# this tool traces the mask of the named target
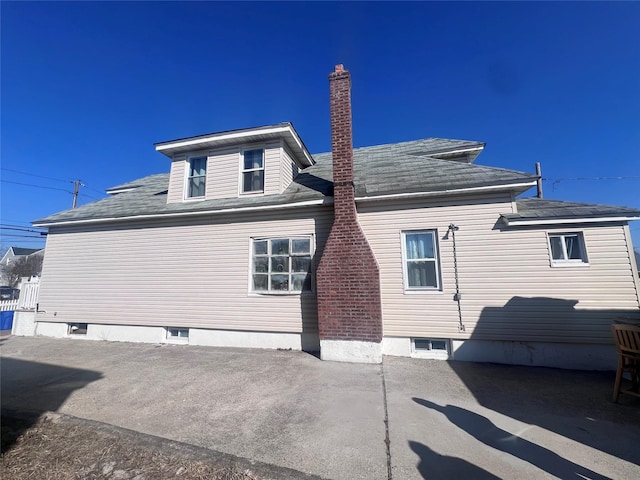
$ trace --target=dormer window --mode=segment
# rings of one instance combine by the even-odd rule
[[[264,149],[243,150],[242,169],[242,193],[258,193],[264,191]]]
[[[207,157],[191,157],[189,160],[189,166],[187,182],[187,198],[196,198],[205,196],[206,174]]]

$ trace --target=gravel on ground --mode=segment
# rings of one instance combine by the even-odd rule
[[[201,454],[195,456],[176,449],[157,448],[157,444],[136,441],[128,435],[116,430],[106,430],[90,423],[75,421],[56,415],[45,415],[34,419],[3,416],[1,425],[2,451],[0,462],[0,478],[7,480],[39,479],[43,480],[94,479],[125,480],[143,480],[176,478],[182,480],[264,480],[251,472],[232,465],[220,465],[215,456],[209,461]]]

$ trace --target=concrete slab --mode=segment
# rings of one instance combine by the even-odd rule
[[[360,479],[387,478],[387,469],[381,367],[377,365],[358,365],[324,362],[304,353],[167,345],[152,345],[20,337],[13,337],[2,344],[2,407],[48,410],[106,423],[328,478]]]
[[[13,337],[0,341],[2,353],[2,408],[55,411],[331,479],[388,479],[385,421],[385,392],[389,427],[391,471],[393,480],[467,478],[640,478],[640,400],[622,396],[620,405],[611,403],[613,374],[387,357],[381,365],[322,362],[305,353],[170,345],[152,345],[26,337]]]
[[[611,403],[613,373],[586,372],[541,368],[385,357],[384,371],[386,382],[393,479],[450,478],[492,479],[497,478],[563,478],[615,479],[640,478],[640,401],[622,399],[620,404]]]

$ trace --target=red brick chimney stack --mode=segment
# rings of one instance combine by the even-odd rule
[[[329,74],[334,196],[334,222],[317,270],[318,322],[322,360],[330,360],[369,363],[380,363],[382,358],[381,342],[382,338],[382,319],[379,272],[377,262],[365,235],[358,222],[355,202],[351,102],[350,94],[351,84],[350,75],[342,65],[337,65],[334,72]]]
[[[334,188],[353,187],[354,176],[353,171],[353,156],[351,94],[351,81],[349,72],[341,64],[335,66],[335,71],[329,74],[330,88],[330,101],[331,123]],[[342,202],[342,196],[338,195],[333,201],[348,203],[352,207],[355,214],[355,205],[353,201]],[[336,214],[345,213],[337,210]]]

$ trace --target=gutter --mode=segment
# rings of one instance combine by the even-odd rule
[[[49,222],[33,223],[33,226],[43,227],[73,225],[102,223],[138,220],[159,219],[192,216],[199,216],[232,213],[296,208],[311,206],[328,205],[333,203],[332,199],[328,201],[324,199],[289,204],[273,205],[269,205],[250,207],[242,207],[217,210],[210,210],[191,212],[178,212],[162,214],[153,214],[118,217],[99,218],[95,219],[71,220],[56,222]]]
[[[607,217],[586,217],[551,219],[511,220],[503,216],[501,216],[507,226],[526,226],[543,225],[574,224],[591,223],[614,222],[626,222],[640,219],[640,216],[629,216]]]
[[[117,217],[45,222],[34,222],[32,226],[41,227],[75,225],[153,219],[173,218],[177,217],[211,215],[243,212],[277,210],[281,209],[328,205],[333,204],[333,197],[326,197],[321,200],[314,200],[295,203],[231,208],[216,210],[207,210],[191,212],[178,212]],[[356,202],[363,202],[411,198],[430,197],[454,194],[493,191],[499,191],[516,187],[531,187],[536,185],[536,181],[494,186],[487,186],[425,192],[418,192],[399,194],[382,195],[366,197],[355,197]]]

